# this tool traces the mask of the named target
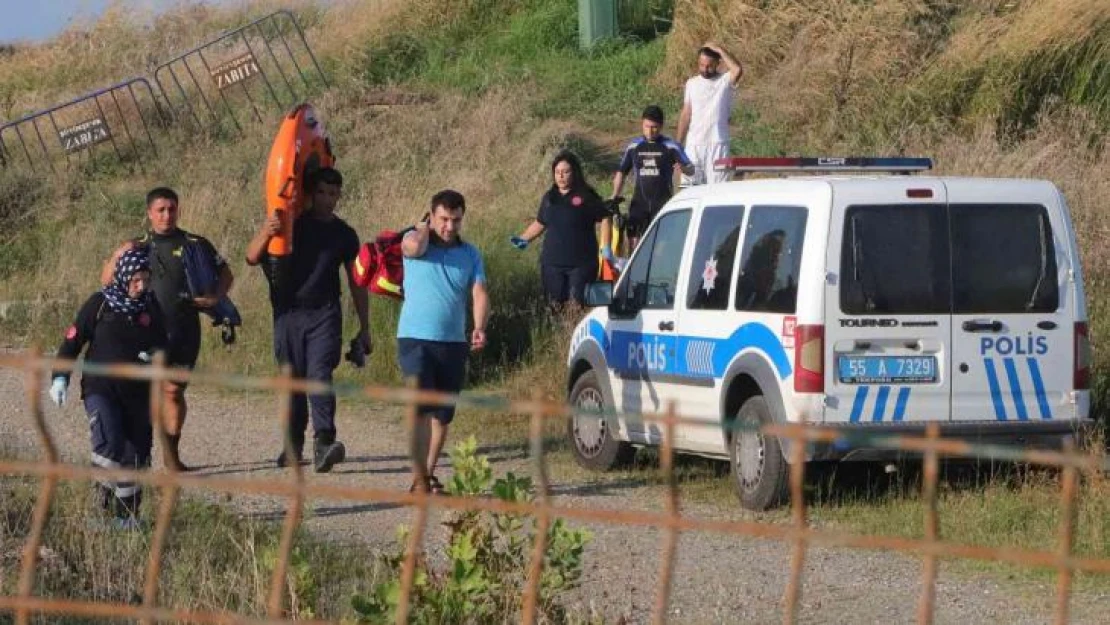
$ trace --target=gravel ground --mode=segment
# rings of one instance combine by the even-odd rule
[[[781,623],[781,599],[789,571],[790,547],[774,542],[703,533],[684,533],[680,539],[670,607],[671,623]],[[886,552],[837,549],[811,549],[806,557],[800,623],[913,623],[920,586],[920,560]],[[184,460],[200,467],[199,474],[246,478],[279,478],[283,474],[272,465],[278,448],[275,399],[262,395],[218,394],[203,388],[190,389],[190,411],[182,446]],[[609,621],[649,622],[659,565],[660,537],[657,530],[590,524],[594,538],[586,554],[586,583],[571,599],[571,608],[602,613]],[[1054,589],[1052,581],[1024,582],[947,570],[942,563],[937,589],[937,623],[1044,623],[1052,621]],[[366,404],[340,406],[338,428],[349,458],[329,475],[307,474],[310,481],[407,489],[409,480],[397,410]],[[392,545],[397,525],[411,523],[412,512],[400,506],[314,500],[306,528],[337,541],[365,541],[374,546]],[[663,495],[658,487],[616,481],[603,486],[555,482],[556,500],[560,505],[631,510],[660,510]],[[0,368],[0,440],[11,446],[33,449],[34,437],[26,411],[22,380],[18,372]],[[86,422],[73,385],[69,402],[62,410],[47,402],[47,419],[67,459],[84,463],[88,449]],[[1072,623],[1106,623],[1110,593],[1083,592],[1072,596]],[[229,504],[264,518],[281,518],[285,502],[272,498],[236,496]],[[734,501],[683,507],[686,514],[707,518],[741,518]],[[528,464],[519,451],[490,450],[497,471],[528,472]],[[442,542],[444,529],[433,523],[427,536],[433,544]]]

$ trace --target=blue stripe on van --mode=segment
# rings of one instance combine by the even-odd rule
[[[984,358],[984,364],[987,376],[992,400],[997,420],[1002,421],[1007,420],[1007,416],[1005,406],[1002,399],[999,381],[993,359],[989,358]]]
[[[890,392],[890,386],[880,386],[873,412],[872,419],[873,422],[881,422],[884,416],[887,402]]]
[[[905,411],[911,391],[911,387],[904,387],[900,389],[896,400],[893,418],[894,422],[899,422],[903,421]]]
[[[854,423],[859,422],[870,387],[866,386],[861,386],[857,388],[850,418],[850,421]]]
[[[1029,357],[1027,361],[1030,371],[1039,408],[1042,419],[1052,419],[1052,414],[1051,409],[1048,402],[1043,380],[1037,359]]]
[[[1028,416],[1015,362],[1013,358],[1005,358],[1004,363],[1007,376],[1018,419],[1024,421],[1028,420]]]

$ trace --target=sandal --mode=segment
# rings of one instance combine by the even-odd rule
[[[428,494],[438,495],[443,493],[445,489],[435,476],[428,476],[425,481],[425,489]],[[414,479],[408,490],[410,494],[418,491],[419,480]]]
[[[427,489],[430,494],[439,495],[444,493],[444,487],[434,475],[432,475],[427,477]]]

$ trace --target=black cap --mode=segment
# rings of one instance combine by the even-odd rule
[[[661,108],[656,105],[649,105],[644,110],[642,114],[642,119],[650,120],[661,125],[664,123],[664,114]]]

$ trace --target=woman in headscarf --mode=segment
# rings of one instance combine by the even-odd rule
[[[100,365],[149,363],[154,352],[165,348],[167,338],[162,313],[149,291],[150,273],[147,247],[138,247],[124,252],[118,259],[111,283],[88,298],[67,330],[58,351],[58,358],[75,359],[85,350],[85,362]],[[106,468],[144,468],[149,466],[152,446],[152,429],[150,413],[150,382],[122,379],[87,373],[81,376],[81,394],[89,422],[93,465]],[[141,501],[141,485],[128,481],[105,480],[97,484],[102,505],[120,528],[137,528]],[[49,394],[56,405],[62,406],[66,400],[69,377],[68,372],[54,372]]]
[[[600,197],[586,180],[579,160],[572,152],[560,152],[551,163],[553,184],[542,198],[537,216],[521,235],[511,238],[512,244],[519,249],[525,249],[531,241],[546,233],[540,259],[541,279],[548,303],[560,305],[570,300],[580,305],[584,303],[584,292],[587,284],[596,280],[598,273],[598,240],[596,226],[601,221],[603,229],[609,227],[609,213]]]

